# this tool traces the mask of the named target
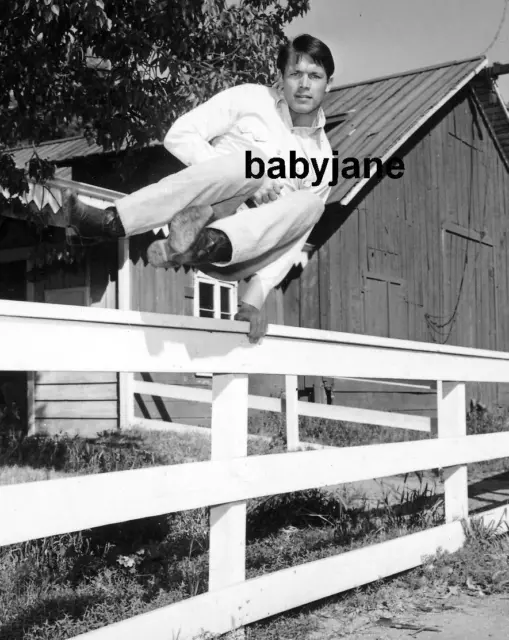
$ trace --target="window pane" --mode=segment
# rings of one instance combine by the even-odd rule
[[[200,315],[204,315],[201,310],[208,310],[213,312],[213,289],[213,285],[209,283],[199,282],[199,301]],[[212,312],[212,316],[207,315],[204,317],[214,317]]]
[[[220,306],[221,317],[223,317],[223,314],[227,314],[227,318],[231,312],[230,305],[230,289],[226,287],[220,287],[220,302],[221,308]]]
[[[213,318],[214,316],[214,315],[213,311],[209,310],[200,309],[200,317]]]

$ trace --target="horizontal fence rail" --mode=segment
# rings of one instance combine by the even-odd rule
[[[146,517],[298,491],[407,473],[439,467],[450,467],[509,456],[509,432],[475,436],[373,445],[233,458],[76,477],[1,487],[0,510],[3,520],[0,532],[0,544],[6,544]]]
[[[431,428],[431,418],[424,416],[418,416],[368,409],[297,401],[294,408],[297,415],[308,417],[316,417],[347,422],[399,428],[425,432],[429,432]],[[212,391],[207,389],[135,380],[132,384],[134,393],[210,404],[212,400]],[[263,396],[248,395],[248,408],[253,409],[280,413],[285,412],[285,403],[283,399]],[[297,395],[297,389],[292,389],[293,394]],[[300,444],[310,444],[301,442]]]
[[[252,623],[310,602],[311,590],[313,600],[325,598],[419,566],[425,557],[435,554],[438,548],[448,552],[458,551],[464,543],[465,537],[464,530],[460,522],[453,522],[432,529],[287,569],[239,583],[186,600],[76,637],[75,640],[137,640],[142,637],[158,640],[189,638],[200,638],[205,628],[209,633],[222,634],[233,628]],[[498,508],[480,518],[486,526],[496,525],[507,516],[505,509]],[[173,630],[173,635],[168,635],[168,629]]]
[[[260,345],[249,344],[246,323],[155,314],[32,303],[0,302],[0,327],[3,339],[0,369],[9,371],[212,372],[212,390],[199,397],[212,404],[211,460],[0,487],[0,546],[116,523],[198,508],[210,508],[209,580],[207,593],[77,636],[82,639],[101,640],[149,638],[191,640],[203,632],[220,633],[414,567],[439,549],[458,550],[466,539],[462,521],[469,522],[466,464],[509,457],[509,432],[466,436],[465,382],[509,382],[509,354],[315,330],[272,326]],[[274,495],[436,468],[444,468],[445,524],[421,532],[246,580],[246,517],[248,500]],[[307,375],[388,380],[436,381],[438,438],[417,441],[273,454],[265,456],[247,456],[247,417],[249,407],[258,402],[287,413],[294,445],[298,443],[294,426],[299,413],[306,410],[295,394],[297,375]],[[261,373],[286,375],[286,400],[254,400],[248,394],[248,375]],[[482,514],[485,523],[508,524],[505,507]],[[149,392],[169,390],[138,383],[132,388]],[[64,336],[66,348],[58,349]]]
[[[7,370],[97,371],[132,372],[143,371],[197,373],[208,371],[216,373],[279,374],[337,377],[383,378],[475,382],[509,382],[509,353],[481,350],[291,327],[269,325],[268,334],[260,344],[250,344],[247,337],[248,325],[244,322],[190,317],[40,303],[0,301],[0,331],[11,338],[2,348],[2,369]],[[55,350],[54,345],[61,343],[62,331],[73,348]]]

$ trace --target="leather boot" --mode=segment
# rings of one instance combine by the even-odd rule
[[[71,190],[67,190],[64,194],[62,207],[68,221],[68,226],[74,229],[81,238],[108,238],[112,239],[125,237],[125,231],[115,206],[109,207],[105,210],[85,204],[78,199],[77,193]]]
[[[232,245],[227,235],[222,231],[209,227],[205,227],[198,237],[194,245],[187,251],[183,253],[176,252],[172,247],[169,238],[155,241],[149,247],[147,251],[147,258],[149,263],[156,268],[166,268],[182,266],[198,266],[218,262],[230,262],[232,255]]]

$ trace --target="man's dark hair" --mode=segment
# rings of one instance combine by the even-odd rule
[[[303,53],[309,55],[315,63],[323,67],[326,73],[328,80],[332,75],[335,68],[332,54],[328,46],[319,39],[308,34],[303,34],[290,41],[280,46],[277,62],[277,67],[284,76],[291,54],[294,52],[298,60]]]

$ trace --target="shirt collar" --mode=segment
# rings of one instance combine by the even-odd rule
[[[281,110],[283,114],[286,118],[290,127],[295,129],[289,112],[289,108],[282,89],[277,81],[271,86],[277,108]],[[321,106],[317,112],[314,122],[310,127],[296,127],[296,128],[314,130],[314,131],[323,130],[326,122],[325,114]]]

